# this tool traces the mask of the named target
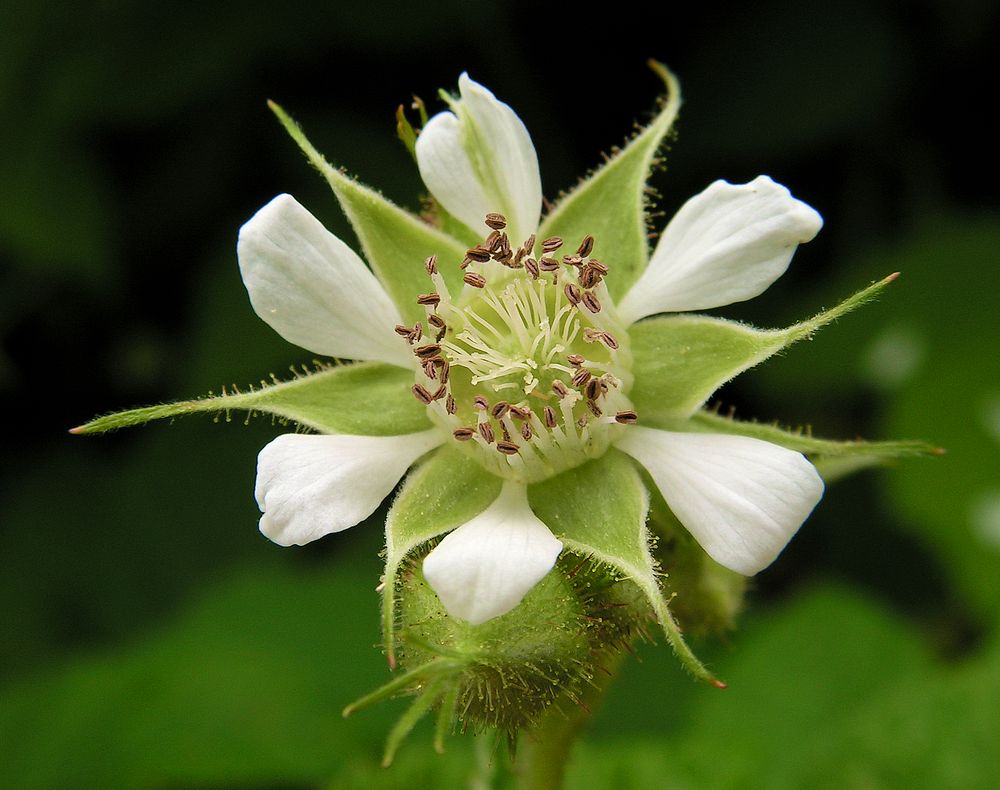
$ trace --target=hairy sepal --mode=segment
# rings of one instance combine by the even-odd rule
[[[685,642],[660,588],[658,568],[650,550],[650,537],[646,527],[649,504],[649,496],[639,473],[630,458],[615,450],[611,450],[600,458],[529,488],[529,500],[534,511],[564,543],[566,548],[604,564],[635,584],[644,595],[667,639],[684,665],[692,674],[717,686],[722,685],[694,655]]]
[[[542,223],[538,238],[556,235],[575,243],[589,233],[596,239],[592,255],[611,265],[613,274],[606,281],[614,299],[619,299],[646,268],[649,258],[649,243],[646,216],[646,183],[658,153],[676,118],[680,107],[680,89],[676,78],[661,64],[650,62],[651,67],[665,81],[667,93],[659,112],[653,121],[591,175],[566,194]]]
[[[630,328],[629,333],[634,362],[635,382],[629,396],[642,419],[667,420],[688,417],[697,411],[719,386],[799,341],[808,338],[819,329],[878,296],[881,291],[896,278],[895,273],[858,292],[831,309],[821,312],[812,318],[783,329],[767,330],[713,317],[685,314],[661,316],[638,322]]]
[[[71,430],[77,434],[101,433],[163,419],[170,419],[197,413],[227,414],[232,411],[268,414],[322,433],[386,436],[419,432],[430,427],[425,410],[409,393],[413,373],[395,366],[374,362],[365,362],[320,368],[314,373],[300,374],[288,381],[264,382],[248,391],[227,393],[197,399],[144,407],[102,416]]]
[[[395,636],[399,589],[398,576],[402,562],[415,548],[467,522],[487,508],[499,495],[502,483],[498,477],[485,473],[478,464],[470,463],[465,455],[453,447],[442,447],[409,475],[391,507],[386,520],[386,560],[383,593],[383,639],[390,666],[395,666]]]
[[[423,262],[430,254],[438,255],[442,261],[454,261],[455,266],[441,266],[441,273],[452,292],[457,293],[461,290],[463,273],[457,265],[464,257],[466,246],[448,234],[428,224],[328,163],[309,141],[301,129],[280,106],[272,102],[268,105],[309,160],[327,180],[359,239],[364,256],[406,321],[415,321],[424,319],[424,309],[415,303],[416,297],[430,288]]]

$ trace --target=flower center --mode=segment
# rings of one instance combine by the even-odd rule
[[[514,250],[504,230],[507,221],[499,214],[488,214],[485,221],[491,232],[480,244],[468,250],[463,262],[465,289],[454,299],[440,274],[436,255],[425,260],[425,267],[436,289],[416,299],[427,311],[426,325],[396,326],[396,332],[408,341],[419,364],[412,394],[426,406],[432,421],[449,431],[455,441],[494,474],[524,482],[541,480],[603,454],[621,427],[638,419],[626,395],[632,383],[631,358],[627,338],[604,282],[609,267],[590,256],[595,239],[587,235],[574,253],[555,257],[564,242],[553,236],[537,244],[534,235]]]

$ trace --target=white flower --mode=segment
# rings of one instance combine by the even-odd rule
[[[353,525],[371,514],[413,463],[439,446],[457,447],[504,483],[494,502],[446,536],[424,560],[424,574],[450,614],[477,624],[508,612],[553,566],[571,530],[556,535],[531,511],[527,488],[618,448],[644,467],[679,520],[717,563],[749,576],[771,564],[823,495],[823,481],[803,454],[753,437],[699,431],[640,426],[629,392],[653,372],[634,362],[629,329],[646,316],[717,307],[757,296],[784,272],[798,244],[811,240],[822,226],[819,214],[764,175],[743,186],[718,181],[684,204],[664,230],[649,260],[619,261],[616,249],[591,238],[537,240],[543,196],[535,151],[527,131],[513,110],[463,73],[450,110],[432,117],[416,141],[416,156],[422,178],[438,204],[477,237],[494,230],[462,260],[399,260],[399,268],[427,266],[427,293],[419,297],[426,320],[406,325],[386,272],[378,280],[357,255],[287,194],[274,199],[241,228],[238,249],[241,272],[256,313],[285,339],[318,354],[355,360],[373,360],[413,372],[412,396],[427,407],[427,429],[398,436],[284,434],[260,452],[256,492],[263,533],[280,545],[303,544]],[[609,289],[619,265],[636,275],[632,284],[617,301]],[[464,265],[464,288],[449,287],[441,269]]]

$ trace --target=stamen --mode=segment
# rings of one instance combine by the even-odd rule
[[[553,252],[561,247],[563,243],[563,239],[557,236],[552,236],[542,241],[542,248],[543,252],[549,253]]]
[[[454,438],[460,441],[467,441],[471,439],[475,432],[472,428],[465,427],[454,429],[453,434]]]
[[[580,368],[574,375],[571,380],[572,385],[578,388],[584,386],[591,380],[592,376],[591,372],[585,368]]]
[[[503,417],[511,408],[507,402],[503,401],[499,401],[491,408],[490,413],[494,418],[499,419]]]
[[[473,261],[481,263],[485,263],[489,261],[491,256],[491,251],[484,246],[476,246],[466,250],[466,257]]]
[[[519,451],[519,446],[513,442],[504,440],[497,443],[496,448],[498,451],[506,455],[516,455]]]
[[[426,405],[429,405],[433,399],[431,395],[426,388],[419,384],[414,384],[411,389],[412,392],[418,400]]]
[[[580,367],[585,362],[585,358],[579,354],[571,354],[566,357],[568,362],[575,367]]]
[[[425,259],[424,263],[425,269],[429,275],[437,274],[437,255],[433,254]]]
[[[457,405],[455,400],[453,396],[449,394],[446,400],[446,410],[449,415],[455,415],[457,410]]]
[[[419,358],[423,360],[429,360],[439,355],[441,351],[441,345],[434,343],[436,344],[428,344],[416,347],[414,350],[414,354]]]
[[[637,413],[633,410],[624,410],[616,413],[615,420],[618,423],[627,425],[636,423],[638,419]]]
[[[592,292],[586,292],[583,296],[581,300],[583,304],[590,312],[595,314],[601,312],[602,306],[597,297]]]
[[[588,233],[583,239],[577,250],[577,255],[583,257],[588,257],[593,248],[594,242],[594,237]]]
[[[563,291],[568,301],[575,306],[581,302],[583,295],[578,286],[572,283],[567,283],[564,287]]]
[[[478,425],[478,430],[483,439],[489,444],[492,444],[495,440],[495,433],[491,425],[487,422],[480,422]]]
[[[548,256],[543,256],[539,262],[539,268],[543,271],[550,272],[559,270],[559,264],[557,260]]]
[[[550,407],[546,406],[543,411],[545,424],[549,429],[557,427],[557,416],[555,410]]]
[[[435,307],[441,302],[441,296],[435,292],[431,292],[433,293],[419,294],[416,300],[417,304],[427,306]]]
[[[565,398],[568,394],[568,390],[564,383],[557,379],[553,381],[552,386],[553,391],[555,392],[560,399]],[[589,372],[587,372],[587,376],[589,377]]]
[[[483,276],[477,273],[469,272],[464,275],[463,280],[468,285],[481,289],[485,287],[487,281]]]
[[[502,230],[506,227],[507,221],[503,214],[490,212],[485,216],[485,224],[492,229],[497,231]]]
[[[523,264],[526,271],[530,274],[533,279],[537,279],[539,276],[540,268],[538,263],[534,258],[528,257],[524,259]]]

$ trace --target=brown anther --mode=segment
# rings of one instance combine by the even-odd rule
[[[620,346],[619,343],[615,337],[609,333],[605,332],[602,332],[600,338],[603,343],[609,348],[613,350],[617,350]]]
[[[526,441],[531,439],[533,435],[533,431],[529,422],[524,422],[521,426],[521,435]]]
[[[530,274],[533,279],[537,279],[539,275],[539,264],[533,257],[526,257],[523,262],[525,270]]]
[[[591,312],[595,314],[601,311],[602,307],[600,302],[594,294],[590,292],[586,292],[583,296],[581,300],[584,306]]]
[[[395,333],[403,337],[407,337],[408,338],[412,331],[410,327],[403,325],[396,325],[394,329]]]
[[[600,408],[596,401],[592,399],[587,399],[586,404],[589,409],[595,416],[599,417],[603,415],[603,412]]]
[[[440,294],[433,292],[432,293],[420,294],[415,301],[420,305],[437,307],[441,300]]]
[[[518,453],[519,449],[518,445],[510,441],[505,440],[497,443],[496,448],[500,453],[507,455],[513,455]]]
[[[463,281],[470,286],[478,288],[484,288],[486,284],[486,278],[477,273],[469,272],[463,276]]]
[[[616,413],[615,418],[615,422],[622,424],[633,424],[637,422],[638,416],[634,410],[624,410]]]
[[[590,289],[597,285],[602,280],[602,275],[595,269],[587,265],[582,270],[580,276],[580,284],[585,289]]]
[[[608,266],[602,262],[596,259],[589,260],[587,265],[595,270],[603,276],[607,274],[609,270]]]
[[[440,344],[425,344],[414,349],[414,354],[419,358],[423,360],[429,360],[439,355],[441,350]]]
[[[504,442],[505,441],[511,441],[511,436],[506,424],[501,422],[500,426]]]
[[[498,401],[492,408],[490,412],[493,417],[500,420],[510,409],[510,405],[504,401]]]
[[[603,394],[603,389],[601,380],[597,378],[592,378],[587,381],[585,388],[585,396],[591,400],[596,400],[599,396]]]
[[[583,338],[585,342],[592,343],[596,341],[603,340],[603,337],[606,333],[592,327],[584,327],[583,332]]]
[[[481,246],[494,253],[498,248],[500,243],[501,235],[499,230],[494,230],[486,237]]]
[[[460,269],[464,270],[468,268],[468,267],[473,261],[467,255],[463,260],[460,265]]]
[[[509,257],[512,253],[509,239],[506,233],[501,233],[496,250],[503,257]]]
[[[459,441],[467,441],[471,439],[475,432],[473,429],[466,427],[461,427],[453,431],[454,438]]]
[[[426,405],[430,404],[433,398],[426,388],[418,384],[414,384],[411,389],[414,395],[418,400]]]
[[[543,252],[550,253],[558,249],[563,245],[563,239],[557,236],[552,236],[542,241],[542,248]]]
[[[424,264],[426,270],[429,275],[436,274],[438,270],[437,267],[437,255],[433,254],[425,259]]]
[[[535,234],[531,234],[525,241],[522,246],[522,248],[525,252],[526,255],[530,255],[533,251],[535,244],[536,238]]]
[[[557,260],[548,256],[543,256],[539,262],[539,267],[542,271],[551,272],[559,269],[559,264]]]
[[[492,229],[498,231],[503,229],[507,226],[507,221],[505,216],[499,213],[490,212],[485,216],[485,224]]]
[[[577,388],[585,386],[592,378],[591,372],[585,368],[580,368],[574,375],[571,380],[572,385]]]
[[[564,383],[561,380],[555,379],[552,384],[552,389],[560,399],[564,398],[568,393],[568,389]],[[589,372],[586,374],[589,376]]]
[[[457,410],[457,405],[454,398],[450,392],[446,399],[446,410],[448,414],[454,415]]]
[[[578,267],[582,265],[583,259],[578,255],[570,255],[568,254],[563,256],[562,263],[569,266]]]
[[[580,303],[583,297],[583,295],[579,287],[572,283],[567,283],[564,287],[564,293],[568,301],[574,306]]]
[[[583,239],[577,250],[577,255],[583,257],[588,257],[593,248],[594,242],[594,237],[588,233]]]
[[[432,314],[427,317],[428,323],[440,329],[446,327],[446,324],[443,319],[439,316],[435,314]]]
[[[571,354],[567,356],[567,360],[572,366],[577,367],[581,366],[584,363],[585,359],[582,355],[578,354]]]
[[[557,416],[555,410],[550,407],[545,407],[543,411],[544,421],[547,428],[555,428],[557,424]]]
[[[425,376],[430,379],[437,379],[437,369],[432,360],[429,360],[424,362],[422,366]]]
[[[520,420],[527,420],[530,416],[530,411],[526,409],[513,405],[509,407],[512,415],[516,418]]]
[[[473,261],[484,263],[489,261],[492,252],[484,246],[478,245],[471,248],[466,251],[466,257]]]
[[[445,384],[441,384],[435,392],[431,396],[432,400],[436,401],[448,394],[448,389]]]
[[[476,395],[473,400],[474,407],[478,410],[484,411],[489,408],[489,402],[485,396],[481,395]]]
[[[483,439],[491,445],[495,439],[495,433],[491,425],[485,421],[478,424],[478,430]]]
[[[448,383],[450,375],[450,366],[445,360],[441,360],[438,358],[434,360],[435,363],[439,361],[439,359],[443,364],[439,366],[440,368],[439,378],[443,385],[444,384]]]
[[[422,324],[418,321],[414,326],[410,332],[408,337],[408,341],[412,344],[419,341],[423,336],[423,331]]]
[[[523,265],[522,262],[527,253],[523,248],[524,247],[519,247],[515,252],[513,258],[512,264],[512,268],[519,268]]]

